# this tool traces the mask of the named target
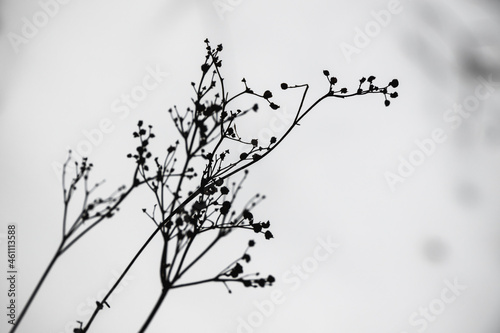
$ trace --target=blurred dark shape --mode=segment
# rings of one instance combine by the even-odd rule
[[[448,82],[450,74],[450,64],[453,68],[454,59],[450,58],[450,53],[454,56],[454,51],[450,52],[450,40],[453,44],[452,28],[450,22],[450,10],[444,9],[441,5],[433,2],[422,1],[414,4],[413,10],[416,15],[411,18],[414,22],[409,22],[405,27],[402,37],[403,47],[409,57],[419,64],[429,78],[431,82],[440,87],[446,86]],[[420,28],[415,29],[416,25]],[[449,66],[442,66],[446,64]]]
[[[448,255],[448,250],[446,245],[442,239],[438,238],[429,238],[424,241],[423,248],[423,253],[425,258],[429,261],[433,263],[441,263],[445,261]]]

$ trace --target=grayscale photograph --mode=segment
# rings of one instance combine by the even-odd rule
[[[264,1],[260,0],[0,0],[0,171],[1,333],[500,333],[500,1],[489,0]]]

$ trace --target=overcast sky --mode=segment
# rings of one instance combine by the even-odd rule
[[[496,333],[500,331],[500,204],[500,113],[500,45],[499,32],[500,7],[496,1],[355,1],[169,0],[117,1],[0,0],[0,214],[2,253],[6,253],[5,238],[8,223],[18,225],[18,304],[24,304],[57,247],[61,236],[62,190],[56,166],[65,160],[68,148],[89,157],[95,166],[93,180],[107,179],[104,193],[129,182],[132,167],[125,157],[134,147],[131,135],[139,118],[154,124],[161,139],[173,143],[166,110],[173,105],[189,106],[191,82],[198,80],[204,55],[204,38],[224,45],[223,67],[229,91],[238,92],[242,76],[257,90],[272,90],[281,110],[262,109],[260,124],[241,129],[262,139],[283,132],[300,97],[297,91],[280,92],[279,83],[311,84],[309,103],[328,89],[322,71],[327,68],[344,87],[355,88],[360,77],[374,75],[381,85],[399,78],[398,97],[386,108],[380,95],[369,95],[347,100],[326,100],[314,110],[274,153],[255,165],[245,186],[245,196],[263,192],[268,197],[253,213],[261,220],[271,220],[275,240],[259,239],[252,253],[252,268],[278,278],[274,286],[260,290],[233,286],[231,295],[219,284],[176,290],[170,294],[147,332],[285,332]],[[154,228],[140,210],[149,201],[146,191],[133,196],[114,219],[104,222],[65,254],[56,265],[17,332],[71,333],[78,319],[86,323],[96,303]],[[157,298],[160,287],[157,265],[161,239],[157,239],[134,267],[126,281],[92,327],[91,332],[137,332]],[[242,243],[229,241],[208,260],[221,269],[228,263],[223,254],[240,254]],[[149,77],[155,78],[144,99],[128,106],[122,98]],[[2,287],[2,308],[7,304],[6,289]],[[3,314],[1,332],[9,327]]]

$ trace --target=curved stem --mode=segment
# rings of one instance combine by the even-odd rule
[[[56,252],[50,262],[29,298],[26,304],[21,312],[18,317],[14,325],[10,331],[10,333],[14,333],[21,322],[26,313],[37,294],[49,273],[57,260],[61,254],[61,250],[63,247],[66,239],[63,239]]]

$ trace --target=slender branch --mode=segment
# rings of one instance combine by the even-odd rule
[[[61,255],[61,250],[64,245],[64,239],[63,239],[42,276],[39,280],[35,288],[31,294],[27,302],[18,316],[14,325],[10,331],[10,333],[14,333],[16,331],[25,315],[39,291],[45,280],[52,269],[55,263]]]
[[[213,241],[190,263],[183,269],[182,270],[182,265],[184,261],[185,257],[184,255],[179,265],[178,271],[173,280],[173,284],[174,283],[178,280],[197,262],[212,248],[216,245],[216,244],[221,238],[222,237],[220,233],[219,233]],[[188,246],[190,246],[191,242]],[[186,249],[185,254],[187,250],[188,249]]]
[[[167,185],[168,178],[172,171],[168,173],[165,164],[162,170],[162,179],[157,181],[162,187],[159,195],[157,183],[149,184],[146,176],[147,166],[147,144],[142,138],[142,120],[139,124],[140,131],[137,135],[141,141],[141,146],[137,148],[139,154],[134,154],[144,180],[155,194],[156,201],[161,210],[161,222],[154,219],[157,226],[134,256],[113,286],[98,305],[82,332],[86,332],[103,306],[135,262],[159,231],[163,234],[163,243],[160,267],[160,279],[162,283],[162,290],[157,301],[142,327],[140,332],[144,332],[152,321],[170,289],[210,282],[241,282],[248,286],[272,284],[274,278],[250,280],[238,277],[243,271],[240,260],[250,261],[250,256],[246,254],[235,261],[214,278],[174,285],[178,280],[214,247],[220,238],[224,236],[233,228],[249,229],[259,233],[264,233],[267,239],[274,237],[268,229],[265,233],[261,230],[269,227],[269,222],[254,223],[252,215],[248,211],[236,220],[226,223],[226,218],[232,217],[237,213],[229,211],[234,200],[224,201],[222,205],[211,196],[224,181],[237,173],[247,169],[272,152],[291,132],[308,113],[324,100],[331,97],[338,98],[345,98],[372,93],[384,93],[386,106],[391,103],[387,100],[387,87],[398,87],[394,79],[388,86],[381,89],[372,85],[373,77],[368,78],[370,85],[368,90],[361,89],[364,78],[360,82],[357,93],[347,95],[347,89],[333,90],[337,78],[330,78],[328,71],[323,71],[329,82],[329,91],[317,99],[304,111],[309,85],[305,84],[291,87],[282,83],[282,89],[295,88],[305,88],[293,122],[279,139],[273,138],[268,147],[258,146],[257,140],[243,140],[236,131],[236,120],[250,111],[227,111],[228,105],[242,95],[247,94],[266,100],[273,110],[280,107],[270,101],[272,94],[269,90],[261,95],[253,92],[243,79],[246,89],[232,97],[226,92],[224,80],[219,69],[221,62],[218,55],[222,48],[220,44],[215,51],[211,48],[207,39],[207,56],[202,68],[202,74],[197,90],[194,82],[192,85],[197,97],[192,99],[194,109],[188,108],[183,117],[174,106],[175,116],[169,111],[176,127],[182,137],[186,158],[174,192]],[[181,200],[182,186],[187,176],[190,164],[195,158],[201,156],[207,163],[200,178],[200,183],[194,191],[188,193],[187,198]],[[196,237],[201,233],[210,230],[218,230],[218,236],[184,267],[187,256]],[[251,145],[247,152],[241,155],[239,160],[231,161],[224,166],[222,162],[227,152],[218,152],[226,138],[244,145]],[[164,206],[164,185],[174,197],[166,210]],[[220,214],[215,223],[208,218],[217,209],[224,216],[219,223]],[[206,100],[208,93],[216,87],[217,82],[220,86],[211,100]],[[208,87],[203,85],[211,67],[214,68]],[[169,241],[175,241],[174,251],[169,262]],[[199,197],[193,204],[190,214],[185,207]],[[235,189],[233,184],[233,192],[240,190],[240,184]],[[213,223],[210,227],[204,228],[205,223]],[[219,135],[211,136],[220,129]],[[243,223],[244,218],[248,220],[248,224]],[[221,278],[225,275],[233,279]],[[226,188],[224,195],[230,191]],[[247,157],[253,153],[252,159]],[[207,153],[204,148],[212,152]],[[177,220],[173,221],[177,214]],[[195,145],[196,140],[200,141]]]

